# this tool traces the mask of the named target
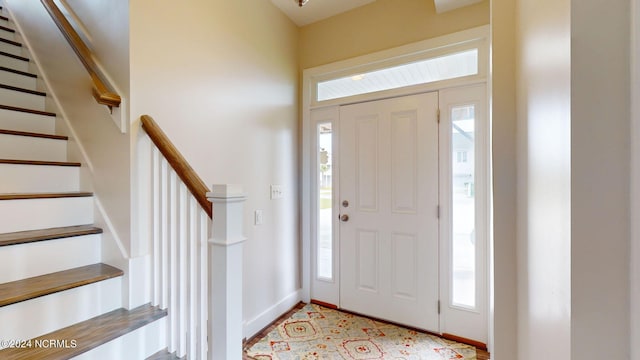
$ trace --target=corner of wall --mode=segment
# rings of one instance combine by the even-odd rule
[[[298,290],[286,296],[281,300],[264,311],[252,319],[245,319],[243,323],[244,332],[243,330],[244,337],[248,339],[254,336],[270,324],[279,317],[290,310],[302,300],[302,290]]]

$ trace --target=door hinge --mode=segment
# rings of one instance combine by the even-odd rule
[[[440,115],[441,113],[439,108],[438,107],[437,114],[437,122],[440,123]]]
[[[440,205],[437,205],[437,218],[440,219]]]
[[[438,300],[437,305],[437,311],[439,315],[441,312],[441,302],[442,301]]]

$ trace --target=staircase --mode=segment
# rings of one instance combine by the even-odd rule
[[[102,229],[94,226],[94,211],[93,194],[80,189],[80,163],[67,161],[67,136],[55,135],[57,116],[45,109],[46,93],[37,88],[37,75],[5,10],[0,8],[0,131],[0,359],[175,359],[163,349],[166,311],[147,305],[128,310],[122,307],[123,271],[101,262]]]

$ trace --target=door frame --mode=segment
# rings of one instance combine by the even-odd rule
[[[313,272],[312,246],[315,235],[315,219],[317,205],[314,190],[316,186],[315,171],[316,159],[315,152],[316,140],[314,136],[316,123],[312,118],[312,110],[337,108],[342,105],[442,90],[448,88],[479,84],[488,84],[489,68],[489,26],[487,25],[403,46],[355,58],[303,70],[302,107],[302,166],[301,213],[302,261],[301,296],[303,301],[307,302],[311,301],[311,287]],[[461,78],[424,84],[319,102],[314,99],[316,84],[320,81],[361,73],[421,59],[428,58],[471,48],[478,48],[478,74]],[[487,183],[490,191],[491,185],[490,172],[487,170]],[[487,211],[490,211],[490,193],[487,199]],[[487,253],[486,260],[488,269],[491,254]],[[333,279],[339,289],[339,279]],[[339,192],[336,186],[334,200]],[[340,240],[334,237],[334,243]],[[491,241],[488,233],[486,238]]]

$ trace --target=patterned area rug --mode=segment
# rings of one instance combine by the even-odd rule
[[[257,360],[309,360],[313,359],[332,360],[371,360],[375,359],[408,360],[476,360],[476,351],[474,347],[442,339],[438,337],[358,316],[312,304],[305,306],[280,324],[264,338],[247,350],[247,354]]]

